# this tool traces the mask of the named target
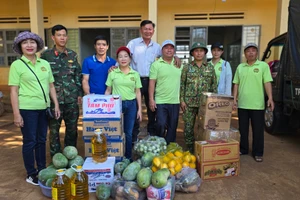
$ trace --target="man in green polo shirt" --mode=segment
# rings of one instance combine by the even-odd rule
[[[178,69],[174,64],[175,45],[174,42],[170,40],[165,40],[162,45],[162,57],[156,61],[152,64],[150,70],[149,93],[149,105],[151,110],[154,111],[156,110],[156,133],[158,136],[165,137],[167,143],[175,142],[176,138],[176,132],[178,121],[180,101],[179,100],[180,81],[182,66]],[[164,135],[166,125],[167,127],[167,132],[166,136]],[[155,92],[155,98],[153,97]]]
[[[249,148],[249,142],[248,138],[249,132],[249,119],[251,120],[251,124],[252,128],[253,136],[252,155],[257,162],[263,162],[264,140],[264,118],[265,100],[264,89],[268,97],[267,105],[272,111],[274,108],[274,103],[272,97],[272,90],[271,83],[272,79],[269,67],[267,63],[257,60],[258,52],[258,46],[253,43],[249,43],[244,47],[244,52],[247,62],[240,64],[236,70],[233,82],[234,84],[234,88],[233,92],[234,98],[234,110],[238,107],[239,127],[240,132],[241,136],[240,147],[240,154],[248,154]]]

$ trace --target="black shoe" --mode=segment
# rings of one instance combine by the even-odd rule
[[[28,177],[27,175],[26,182],[33,184],[32,185],[38,186],[39,184],[38,183],[38,179],[36,175],[29,175]]]

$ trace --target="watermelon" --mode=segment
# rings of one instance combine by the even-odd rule
[[[77,155],[75,158],[68,161],[68,167],[70,167],[74,164],[79,165],[77,166],[82,166],[84,162],[84,160],[81,156]]]
[[[61,153],[57,153],[53,156],[52,160],[53,164],[57,169],[66,168],[68,164],[68,159]]]
[[[76,147],[72,146],[66,146],[63,150],[63,155],[68,159],[73,159],[78,155],[78,151],[77,151]]]
[[[49,178],[46,182],[45,186],[50,187],[52,187],[52,182],[54,178]]]
[[[46,168],[42,170],[41,170],[38,175],[38,177],[39,181],[43,183],[44,184],[45,184],[47,180],[51,178],[55,178],[56,176],[56,169],[52,168]]]
[[[71,179],[73,176],[75,172],[75,170],[71,168],[69,168],[65,171],[65,175],[69,177]]]

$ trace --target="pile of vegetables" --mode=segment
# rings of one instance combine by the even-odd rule
[[[152,152],[153,154],[158,155],[163,152],[165,152],[167,148],[167,144],[164,138],[156,136],[149,136],[145,138],[136,143],[134,147],[134,151],[138,154],[136,155],[142,156],[146,153],[148,152]]]
[[[74,164],[82,166],[84,162],[84,159],[80,156],[78,154],[76,147],[70,146],[66,146],[63,151],[62,153],[57,153],[53,156],[52,160],[52,164],[51,164],[46,168],[42,170],[39,172],[38,177],[39,181],[44,185],[48,187],[51,187],[53,179],[56,177],[56,170],[66,168],[65,175],[71,178],[75,172],[71,167]]]

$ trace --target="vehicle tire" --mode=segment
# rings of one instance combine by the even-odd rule
[[[268,133],[273,135],[280,134],[286,132],[288,132],[288,129],[289,117],[283,114],[283,108],[275,102],[275,106],[273,111],[270,110],[266,105],[264,117],[265,121],[265,129]]]

